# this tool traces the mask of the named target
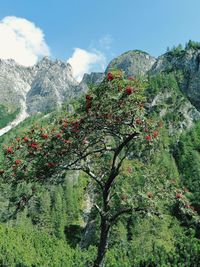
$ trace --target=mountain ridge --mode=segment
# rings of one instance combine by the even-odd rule
[[[13,59],[5,60],[0,60],[0,103],[9,107],[21,108],[21,112],[14,121],[12,125],[16,125],[28,116],[38,112],[49,112],[61,106],[63,102],[73,98],[88,90],[88,85],[100,83],[103,79],[108,71],[118,68],[122,69],[127,76],[155,76],[162,73],[171,73],[174,71],[182,70],[182,76],[177,78],[178,85],[183,95],[188,99],[187,110],[193,109],[194,111],[191,117],[191,113],[187,112],[186,117],[191,118],[187,125],[191,125],[191,121],[195,118],[199,117],[198,113],[195,109],[200,110],[200,101],[198,100],[200,95],[200,77],[199,73],[200,69],[200,48],[191,45],[183,49],[175,48],[163,54],[156,59],[144,51],[136,50],[130,50],[113,59],[108,65],[104,73],[93,72],[90,74],[84,74],[82,81],[79,83],[73,78],[72,68],[69,63],[65,63],[60,60],[52,60],[47,57],[45,57],[32,67],[25,67],[18,64]],[[155,102],[164,101],[162,92],[160,92],[160,99],[156,94],[153,102],[155,107]],[[0,134],[4,133],[4,129]],[[165,112],[163,110],[161,114]]]

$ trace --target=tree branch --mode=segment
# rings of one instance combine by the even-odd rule
[[[112,224],[116,222],[115,221],[119,218],[120,215],[125,214],[129,214],[133,212],[139,212],[143,211],[144,212],[148,212],[148,209],[138,207],[136,208],[131,207],[129,208],[123,209],[114,214],[110,219],[110,221]],[[159,217],[160,217],[161,214],[157,211],[151,211],[153,214]]]
[[[99,213],[101,217],[103,216],[103,212],[97,204],[95,204],[95,206]]]
[[[119,170],[120,169],[115,167],[116,163],[116,161],[119,155],[123,149],[131,140],[139,135],[139,134],[135,132],[131,134],[115,149],[115,152],[113,158],[111,170],[109,177],[105,185],[105,190],[109,190],[110,187],[115,178],[118,174]],[[122,165],[122,162],[121,163]]]
[[[91,171],[89,166],[88,165],[85,169],[83,166],[82,170],[87,174],[95,181],[96,181],[98,185],[99,185],[102,190],[103,190],[104,185],[103,184],[92,171]]]

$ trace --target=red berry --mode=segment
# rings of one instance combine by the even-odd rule
[[[24,141],[27,142],[29,141],[29,138],[28,137],[24,137]]]
[[[153,137],[156,138],[157,138],[158,134],[158,131],[154,131],[153,133]]]
[[[183,196],[181,193],[176,193],[176,199],[181,199]]]
[[[13,154],[13,148],[12,147],[8,147],[7,149],[7,153],[11,154],[12,152]]]
[[[107,77],[108,80],[111,81],[115,78],[114,77],[112,73],[110,72],[108,72]]]
[[[89,95],[86,95],[85,97],[87,101],[90,101],[94,98]]]
[[[131,95],[134,91],[134,88],[130,86],[127,86],[125,90],[125,92],[127,95]]]
[[[48,134],[42,134],[42,138],[47,139],[48,139]]]
[[[21,163],[21,160],[15,160],[15,164],[18,165]]]
[[[147,141],[151,141],[152,139],[153,138],[149,135],[145,136],[145,138]]]
[[[135,120],[137,121],[135,121],[137,125],[141,125],[142,124],[142,120],[139,118],[137,119]]]
[[[38,147],[37,143],[32,143],[31,146],[31,148],[35,149],[39,148]]]
[[[60,138],[61,140],[62,136],[61,134],[57,134],[56,136],[59,140]]]

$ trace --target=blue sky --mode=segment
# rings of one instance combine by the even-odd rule
[[[93,58],[94,62],[93,67],[94,70],[102,69],[104,65],[114,57],[128,50],[137,49],[145,50],[154,56],[158,56],[166,51],[167,46],[171,47],[180,43],[185,44],[189,39],[200,41],[200,0],[139,0],[75,0],[71,1],[63,0],[7,0],[0,2],[0,21],[9,16],[13,16],[25,19],[34,23],[37,27],[41,29],[45,36],[44,38],[49,50],[48,54],[53,58],[58,58],[65,61],[73,55],[75,47],[103,58],[101,62]],[[0,39],[2,38],[0,30]],[[77,53],[77,57],[81,55]]]

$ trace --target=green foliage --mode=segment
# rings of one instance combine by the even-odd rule
[[[131,242],[118,244],[114,246],[108,251],[106,259],[106,267],[119,267],[124,266],[129,267],[134,266],[138,267],[147,266],[198,266],[200,251],[200,242],[190,232],[186,235],[179,229],[177,224],[175,224],[168,218],[164,223],[160,223],[157,218],[149,220],[139,221],[133,226],[135,227],[133,240]],[[90,247],[86,250],[74,249],[70,248],[65,242],[47,234],[42,231],[32,230],[31,231],[20,227],[11,227],[0,225],[0,264],[3,266],[15,267],[16,266],[32,266],[43,267],[47,266],[52,267],[56,266],[71,267],[90,267],[93,261],[96,251],[95,247]],[[153,223],[154,227],[152,228],[148,221]],[[171,224],[169,233],[169,226],[166,225]],[[146,230],[143,233],[144,225]],[[163,244],[168,243],[167,247]]]
[[[168,49],[167,51],[168,55],[177,57],[182,56],[185,52],[185,51],[182,45],[180,43],[178,46],[174,46],[172,49]]]
[[[194,194],[188,194],[193,204],[199,211],[200,207],[200,198],[199,194],[200,186],[200,179],[199,181],[200,173],[200,153],[199,155],[200,149],[200,123],[197,123],[195,127],[191,130],[185,134],[182,135],[177,145],[175,146],[174,150],[174,154],[179,170],[181,174],[181,181],[183,185],[184,186],[190,191]]]
[[[20,108],[15,108],[15,110],[12,106],[12,108],[9,108],[5,106],[2,104],[0,104],[0,128],[3,128],[4,127],[14,120],[19,112],[20,112]]]
[[[121,208],[126,208],[132,206],[148,209],[147,213],[140,213],[132,215],[126,215],[116,221],[110,239],[110,244],[106,260],[106,267],[157,266],[184,266],[185,261],[190,266],[196,266],[199,261],[200,244],[190,231],[185,232],[185,226],[198,230],[198,215],[191,207],[190,200],[196,208],[199,203],[199,173],[200,125],[181,138],[176,148],[176,152],[172,155],[170,146],[173,143],[166,130],[159,125],[155,125],[152,119],[146,117],[144,106],[144,87],[148,85],[139,80],[124,80],[120,71],[113,71],[115,78],[111,81],[104,80],[101,86],[91,88],[87,96],[71,104],[72,109],[70,114],[64,109],[44,117],[39,115],[29,118],[15,129],[0,139],[4,153],[1,157],[1,195],[0,201],[1,219],[16,227],[0,226],[0,264],[11,266],[56,266],[89,267],[93,263],[96,252],[97,239],[100,221],[96,210],[92,209],[90,220],[95,219],[96,228],[91,230],[90,241],[86,240],[91,246],[87,245],[85,250],[78,247],[87,233],[83,219],[83,212],[86,192],[88,185],[88,176],[82,172],[62,172],[62,167],[84,151],[92,151],[87,149],[101,148],[105,139],[109,148],[118,144],[117,134],[119,129],[124,135],[136,129],[140,136],[139,142],[131,146],[130,152],[121,166],[119,174],[112,188],[112,198],[109,212],[114,214]],[[161,109],[166,109],[166,114],[162,117],[166,125],[179,123],[180,115],[170,111],[177,105],[177,110],[185,100],[180,91],[178,81],[183,80],[183,72],[173,72],[151,77],[148,88],[145,92],[148,98],[159,94],[169,94],[166,101],[162,106],[158,103],[157,109],[153,110],[156,119]],[[92,163],[93,169],[99,176],[106,177],[110,169],[112,157],[109,150],[103,154],[98,152],[89,158],[88,162]],[[91,183],[93,190],[93,201],[102,205],[98,187]],[[134,115],[133,124],[130,128],[126,123],[132,111]],[[9,218],[17,206],[17,216]],[[184,191],[186,185],[193,193]],[[158,150],[152,149],[155,141]],[[13,149],[12,153],[7,152],[9,147]],[[164,216],[154,215],[155,211]],[[103,131],[103,140],[99,139]],[[130,86],[132,91],[125,91]],[[15,162],[20,159],[20,164]]]
[[[174,46],[170,49],[168,46],[167,51],[167,55],[174,57],[179,57],[183,56],[188,49],[192,49],[196,50],[200,49],[200,42],[196,42],[196,41],[189,40],[185,45],[185,47],[182,46],[182,44],[180,44],[176,46]]]
[[[186,128],[186,124],[187,118],[185,117],[184,110],[187,106],[187,102],[185,97],[183,93],[180,88],[184,81],[187,74],[182,70],[170,70],[169,73],[162,73],[150,76],[149,81],[149,86],[147,90],[147,98],[151,101],[153,101],[153,105],[150,108],[150,114],[156,118],[160,116],[165,123],[166,128],[171,130],[171,135],[176,135],[173,137],[171,137],[172,142],[176,141],[180,129]]]
[[[126,244],[119,244],[108,251],[106,265],[106,267],[119,267],[123,266],[130,267],[132,266],[137,267],[145,267],[147,266],[152,267],[175,266],[198,266],[200,258],[199,259],[200,245],[200,241],[194,237],[192,233],[187,233],[185,236],[185,233],[180,231],[178,225],[169,220],[169,225],[172,223],[169,231],[169,226],[168,227],[165,221],[163,224],[159,223],[156,227],[155,221],[153,229],[148,222],[145,224],[146,228],[142,228],[141,224],[141,231],[134,237],[132,241]],[[138,231],[138,227],[136,226],[136,231]],[[158,229],[162,231],[160,233]],[[136,241],[133,241],[135,237]]]
[[[200,49],[200,42],[196,42],[191,40],[189,40],[188,43],[187,42],[185,48],[188,49],[195,49],[196,50]]]
[[[39,232],[35,230],[29,231],[18,227],[16,228],[0,225],[0,262],[1,266],[8,266],[12,267],[17,266],[62,266],[69,267],[73,266],[73,252],[70,248],[65,242],[49,236],[43,232]]]

